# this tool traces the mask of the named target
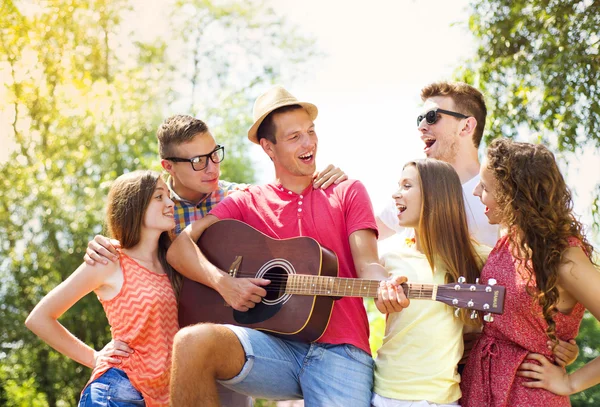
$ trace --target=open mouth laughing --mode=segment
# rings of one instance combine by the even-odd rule
[[[313,151],[306,153],[299,156],[300,160],[301,160],[306,163],[310,162],[313,159],[314,155],[314,151]]]
[[[407,208],[405,205],[400,204],[396,204],[396,206],[398,210],[398,215],[404,212]]]
[[[424,150],[427,151],[436,143],[436,139],[431,137],[423,137],[422,140],[424,141],[425,145]]]

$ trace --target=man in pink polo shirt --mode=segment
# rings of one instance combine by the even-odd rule
[[[270,281],[262,279],[235,279],[208,262],[195,243],[206,228],[221,219],[235,219],[243,221],[271,237],[281,239],[302,236],[312,237],[322,245],[334,251],[338,257],[340,277],[382,279],[377,308],[384,313],[401,311],[409,302],[397,285],[406,280],[385,281],[388,275],[378,261],[376,224],[370,201],[365,188],[359,181],[346,181],[323,190],[316,190],[311,187],[318,142],[313,121],[317,115],[317,108],[313,104],[300,102],[282,87],[274,87],[257,99],[254,108],[255,122],[248,132],[249,140],[260,145],[274,163],[276,179],[271,185],[255,186],[226,198],[205,217],[186,228],[174,242],[168,254],[168,261],[185,276],[215,289],[237,311],[248,311],[266,295],[265,287]],[[373,368],[369,347],[369,326],[362,299],[346,297],[335,302],[329,325],[321,338],[316,343],[302,343],[278,338],[256,330],[229,325],[201,324],[182,329],[175,337],[171,391],[171,404],[175,406],[219,406],[216,382],[240,393],[273,400],[304,399],[307,405],[324,406],[370,406]]]

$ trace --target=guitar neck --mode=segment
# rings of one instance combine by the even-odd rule
[[[285,291],[287,294],[319,296],[344,297],[359,297],[374,298],[378,296],[380,280],[373,280],[354,278],[328,277],[305,275],[289,275]],[[402,285],[406,297],[412,299],[436,299],[437,289],[438,285],[433,284],[406,283]]]

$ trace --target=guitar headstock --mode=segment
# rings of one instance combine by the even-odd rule
[[[464,308],[488,313],[503,314],[504,305],[505,287],[496,285],[495,280],[491,279],[487,285],[477,284],[467,284],[461,277],[460,282],[441,285],[438,286],[436,300],[457,308]]]

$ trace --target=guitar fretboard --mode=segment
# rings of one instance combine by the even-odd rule
[[[287,294],[302,295],[310,295],[340,297],[377,297],[380,283],[380,280],[372,280],[353,278],[329,277],[305,275],[289,275],[285,291]],[[416,299],[435,299],[437,292],[437,285],[430,284],[406,283],[402,285],[407,298]]]

